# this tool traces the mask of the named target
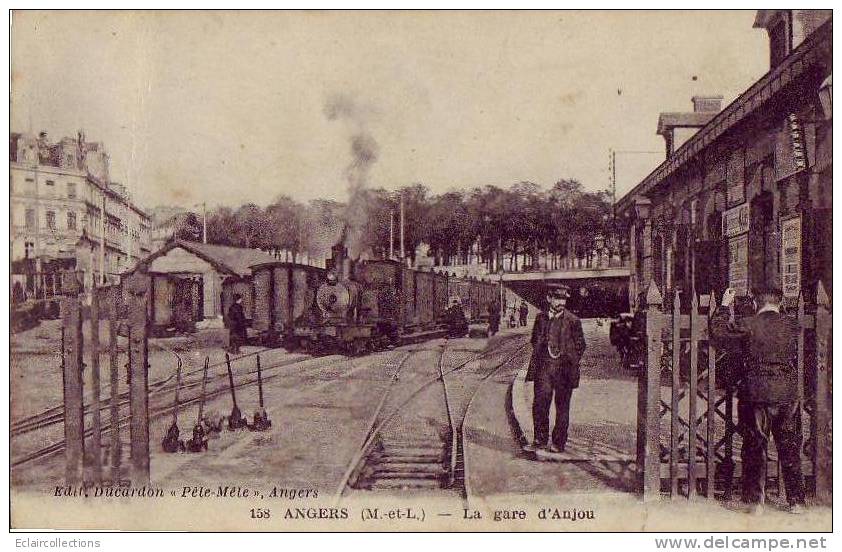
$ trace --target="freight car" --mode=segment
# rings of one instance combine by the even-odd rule
[[[487,282],[451,279],[445,274],[407,269],[398,262],[391,260],[373,260],[355,261],[349,258],[345,246],[335,245],[325,276],[325,280],[316,290],[314,307],[307,317],[293,317],[294,329],[288,341],[291,346],[317,351],[338,350],[351,354],[359,354],[409,340],[420,340],[444,335],[445,314],[450,298],[456,298],[462,303],[467,317],[474,322],[487,315],[490,304],[497,299],[496,286]],[[255,273],[255,290],[258,281]]]
[[[306,324],[315,314],[315,302],[316,292],[325,280],[327,272],[321,268],[299,264],[279,261],[252,265],[252,297],[253,303],[251,326],[265,344],[273,347],[279,344],[296,345],[295,340],[290,342],[296,321],[300,324]]]

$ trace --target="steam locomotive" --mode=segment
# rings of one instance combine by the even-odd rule
[[[293,320],[292,328],[285,337],[288,346],[317,352],[337,350],[353,355],[379,349],[408,340],[421,340],[442,335],[449,298],[458,298],[469,320],[478,322],[487,316],[490,304],[497,299],[499,291],[495,284],[471,279],[456,279],[444,274],[409,269],[394,260],[351,260],[343,244],[336,244],[332,250],[332,257],[328,262],[323,281],[314,288],[312,304]]]

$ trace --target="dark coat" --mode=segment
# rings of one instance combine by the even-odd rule
[[[579,386],[580,369],[579,364],[586,347],[581,320],[569,311],[565,309],[562,315],[550,320],[549,315],[544,310],[537,315],[533,329],[531,341],[533,349],[526,380],[533,381],[537,373],[543,370],[562,373],[569,387],[574,388]]]
[[[246,337],[246,325],[247,327],[246,319],[242,305],[238,303],[233,303],[229,309],[227,315],[227,323],[231,334],[241,337]]]
[[[795,362],[797,353],[797,339],[798,333],[796,323],[784,315],[771,311],[767,311],[735,321],[730,320],[730,312],[726,307],[720,307],[711,319],[710,330],[716,346],[729,348],[741,357],[742,362],[736,363],[741,373],[734,375],[739,385],[739,395],[742,400],[766,403],[784,403],[798,400],[797,370]]]
[[[468,322],[461,305],[453,305],[446,310],[446,317],[448,328],[452,335],[463,335],[468,333]]]

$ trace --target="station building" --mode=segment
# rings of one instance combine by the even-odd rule
[[[667,158],[615,205],[628,245],[631,277],[629,293],[632,310],[636,310],[651,280],[668,299],[677,290],[720,294],[728,286],[744,295],[758,285],[775,285],[782,288],[787,301],[796,301],[799,293],[812,302],[819,280],[831,294],[832,277],[832,12],[828,10],[759,10],[754,25],[768,33],[770,44],[770,71],[720,111],[716,97],[694,98],[703,113],[686,116],[663,114],[657,130],[665,138]],[[676,129],[689,135],[678,139]]]

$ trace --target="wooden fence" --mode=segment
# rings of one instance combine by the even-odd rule
[[[119,286],[95,288],[91,291],[89,307],[85,303],[77,273],[67,271],[62,278],[62,357],[66,471],[65,478],[67,484],[121,485],[128,481],[133,485],[142,485],[149,482],[148,354],[148,335],[147,314],[150,284],[149,276],[141,273],[131,275]],[[131,463],[127,471],[122,466],[121,420],[119,409],[121,403],[118,335],[126,335],[128,339],[128,360],[126,379],[129,383],[128,391]],[[101,395],[101,357],[108,351],[109,389],[110,396],[108,425],[102,423],[103,401]],[[99,342],[101,323],[107,323],[108,344]],[[84,400],[84,389],[87,384],[90,388],[87,421]],[[85,348],[89,347],[89,366],[84,363]],[[104,474],[104,464],[108,464],[110,473]],[[107,433],[109,440],[106,446],[102,439]]]
[[[698,497],[730,499],[740,471],[738,455],[739,435],[735,418],[735,390],[728,376],[728,353],[717,349],[708,337],[708,320],[718,304],[714,296],[683,297],[676,292],[668,307],[655,283],[651,282],[646,294],[644,309],[645,339],[640,342],[641,367],[638,384],[637,456],[638,476],[644,500],[660,498],[665,491],[671,499],[681,496],[691,499]],[[832,411],[832,322],[830,302],[823,285],[819,282],[815,303],[809,306],[800,295],[794,315],[799,327],[797,363],[799,394],[802,399],[802,419],[807,418],[803,455],[805,476],[817,502],[830,504],[832,489],[831,423]],[[770,447],[770,468],[766,473],[777,480],[778,489],[783,493],[783,483],[778,465]]]

